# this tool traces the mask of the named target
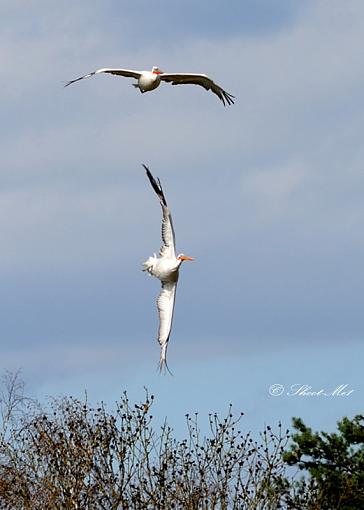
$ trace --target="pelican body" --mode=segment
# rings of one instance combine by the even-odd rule
[[[140,92],[143,93],[156,89],[160,84],[161,80],[160,76],[161,72],[158,67],[153,67],[151,71],[142,71],[138,79],[138,84],[133,84],[135,88],[139,88]]]
[[[193,259],[183,254],[176,255],[175,250],[175,237],[171,214],[168,207],[159,179],[156,181],[147,167],[143,164],[150,182],[159,199],[162,209],[162,245],[159,252],[159,258],[155,254],[147,259],[143,264],[143,270],[160,280],[162,289],[157,299],[157,307],[159,315],[159,320],[158,341],[161,347],[159,367],[161,371],[164,368],[169,371],[166,358],[167,348],[171,331],[172,325],[176,291],[180,267],[183,261]]]
[[[182,260],[178,258],[177,259],[164,257],[163,260],[155,255],[150,257],[143,265],[146,271],[153,276],[157,277],[162,283],[177,283],[179,275],[179,268],[182,262]]]
[[[183,73],[165,73],[154,65],[151,71],[139,71],[126,69],[108,68],[102,68],[73,80],[66,83],[65,87],[83,79],[88,78],[97,74],[104,73],[112,74],[137,79],[137,83],[133,84],[134,87],[139,88],[140,92],[143,93],[154,90],[160,85],[162,80],[173,85],[186,84],[193,84],[201,86],[207,90],[211,90],[222,102],[224,106],[234,104],[234,96],[224,90],[205,74]]]

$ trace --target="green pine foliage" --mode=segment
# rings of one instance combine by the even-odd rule
[[[311,508],[353,510],[362,510],[364,506],[364,416],[356,415],[351,421],[345,416],[338,424],[338,432],[333,433],[321,432],[313,432],[311,428],[305,425],[300,418],[293,418],[293,426],[297,432],[292,435],[293,442],[289,451],[284,454],[284,460],[290,465],[297,465],[299,469],[308,473],[310,482],[315,486],[315,501],[316,507]]]

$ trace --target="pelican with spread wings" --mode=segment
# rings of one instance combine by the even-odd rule
[[[169,82],[173,85],[186,84],[193,84],[201,86],[207,90],[211,90],[222,102],[224,106],[234,104],[234,96],[224,90],[205,74],[183,73],[165,73],[156,66],[154,66],[151,71],[141,71],[125,69],[111,68],[100,68],[90,73],[65,83],[65,87],[83,79],[88,78],[101,73],[105,73],[137,79],[139,81],[133,85],[143,93],[154,90],[160,85],[161,81]]]
[[[171,215],[166,201],[160,181],[155,179],[147,167],[143,164],[150,182],[159,199],[162,209],[162,245],[159,252],[159,257],[155,255],[149,257],[143,265],[143,271],[147,271],[151,275],[157,277],[161,282],[161,291],[157,299],[157,307],[159,315],[159,320],[158,341],[161,347],[159,366],[160,370],[165,369],[169,371],[166,358],[167,347],[171,332],[177,284],[178,280],[180,267],[183,261],[194,259],[183,254],[176,255],[175,246],[175,237]]]

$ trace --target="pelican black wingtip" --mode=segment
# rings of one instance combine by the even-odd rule
[[[148,178],[155,192],[158,196],[162,204],[167,208],[167,204],[159,178],[155,179],[149,169],[145,164],[142,164],[142,165],[146,171],[147,175]]]
[[[151,183],[152,183],[153,180],[155,183],[155,180],[150,170],[148,169],[150,168],[143,163],[142,165],[145,170],[148,177]]]

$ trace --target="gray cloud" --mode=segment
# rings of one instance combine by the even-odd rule
[[[186,367],[191,353],[219,360],[222,342],[247,370],[247,355],[237,345],[249,345],[249,360],[273,342],[282,349],[293,341],[324,345],[362,338],[363,330],[360,306],[364,283],[361,273],[363,204],[362,92],[364,75],[361,51],[363,12],[362,2],[311,2],[303,9],[290,8],[267,27],[253,6],[248,14],[258,20],[247,27],[234,22],[232,30],[211,13],[211,29],[198,13],[195,24],[184,34],[184,23],[159,35],[163,22],[178,16],[178,8],[165,18],[149,18],[120,3],[56,5],[40,2],[3,2],[0,9],[2,58],[0,69],[2,125],[0,129],[2,162],[0,178],[0,230],[3,242],[0,256],[2,332],[5,349],[3,365],[31,365],[39,369],[58,358],[57,378],[78,369],[81,373],[94,370],[98,358],[114,372],[118,359],[122,370],[139,361],[141,345],[153,360],[159,347],[152,343],[156,326],[155,298],[159,282],[146,279],[139,269],[142,261],[159,248],[160,208],[140,165],[146,162],[161,179],[174,216],[178,249],[197,257],[195,263],[183,268],[178,297],[174,335],[176,360],[187,348]],[[104,65],[144,68],[155,64],[167,70],[204,71],[238,98],[234,107],[224,109],[215,97],[198,88],[161,86],[156,92],[141,95],[131,87],[131,81],[102,75],[63,90],[62,82]],[[59,353],[69,351],[67,360]],[[150,28],[136,32],[137,26]]]

